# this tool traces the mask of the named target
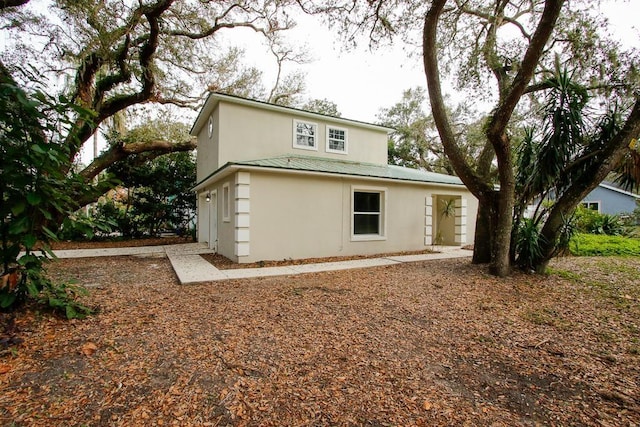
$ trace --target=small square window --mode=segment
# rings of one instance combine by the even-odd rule
[[[339,128],[331,127],[327,127],[327,138],[326,151],[336,153],[343,154],[347,154],[347,130]]]
[[[317,150],[317,125],[313,123],[294,120],[293,143],[293,147],[296,148],[311,150]]]

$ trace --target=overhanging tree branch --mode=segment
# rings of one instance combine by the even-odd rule
[[[423,32],[423,59],[432,114],[446,153],[460,178],[476,197],[480,197],[493,191],[467,164],[465,158],[458,145],[446,109],[442,92],[437,54],[437,30],[439,19],[447,0],[435,0],[432,4],[425,17]]]
[[[149,160],[158,156],[174,152],[189,151],[194,150],[197,146],[197,140],[194,138],[187,141],[176,142],[161,140],[157,140],[114,145],[95,159],[84,169],[78,174],[88,181],[92,179],[113,164],[131,155],[144,153],[148,153]]]

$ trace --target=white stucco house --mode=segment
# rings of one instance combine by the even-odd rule
[[[191,130],[198,140],[197,159],[197,184],[194,188],[198,201],[197,238],[222,255],[238,263],[286,259],[377,254],[428,249],[434,244],[462,245],[473,239],[477,206],[477,201],[457,177],[420,171],[387,164],[387,136],[390,129],[377,125],[319,114],[218,93],[210,93]],[[449,207],[445,216],[444,206]]]

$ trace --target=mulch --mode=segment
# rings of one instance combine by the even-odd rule
[[[259,268],[309,264],[312,263],[323,263],[340,261],[353,260],[376,258],[394,256],[425,254],[437,252],[437,250],[422,250],[420,251],[412,251],[398,252],[370,255],[362,255],[331,257],[313,258],[295,259],[269,260],[250,263],[237,263],[222,255],[217,253],[213,254],[200,254],[203,258],[212,264],[217,268],[222,270],[233,269]]]
[[[107,248],[148,246],[169,245],[187,243],[192,243],[193,239],[190,237],[172,236],[166,237],[153,237],[136,239],[132,240],[128,239],[111,239],[87,241],[61,241],[51,242],[51,248],[54,250],[81,249]]]
[[[0,424],[19,426],[168,426],[310,426],[465,425],[520,426],[543,425],[630,426],[640,424],[640,260],[633,258],[563,258],[552,263],[554,274],[545,277],[517,273],[503,280],[489,275],[485,267],[472,265],[465,259],[432,261],[357,270],[179,286],[167,258],[114,257],[60,260],[51,265],[49,274],[59,280],[73,278],[91,288],[85,303],[100,307],[100,313],[85,320],[67,321],[38,310],[15,313],[11,333],[23,341],[7,348],[0,359]]]

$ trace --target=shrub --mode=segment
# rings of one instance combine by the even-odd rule
[[[596,211],[582,207],[578,207],[575,214],[576,222],[576,226],[579,232],[593,234],[620,235],[624,234],[624,227],[621,219],[617,216],[606,214],[601,214]]]
[[[541,237],[539,233],[539,228],[534,219],[524,218],[517,228],[516,241],[517,264],[522,268],[528,270],[533,269],[534,263],[540,258],[541,252],[540,244],[541,242]]]
[[[56,239],[58,218],[67,216],[77,208],[76,201],[71,197],[70,186],[81,192],[86,190],[78,176],[64,172],[70,155],[68,140],[61,136],[61,132],[73,126],[71,117],[90,120],[92,113],[73,104],[62,96],[54,98],[49,96],[38,81],[39,77],[23,69],[32,79],[34,90],[25,91],[4,72],[0,77],[0,133],[2,140],[0,147],[0,240],[0,309],[8,310],[29,301],[35,301],[65,313],[69,317],[80,317],[92,311],[76,301],[81,289],[64,284],[55,284],[43,275],[44,265],[52,254],[49,242]]]
[[[112,232],[118,225],[112,218],[102,216],[98,216],[94,213],[87,215],[83,210],[79,210],[65,219],[59,233],[60,240],[91,240],[97,236],[106,235]]]

